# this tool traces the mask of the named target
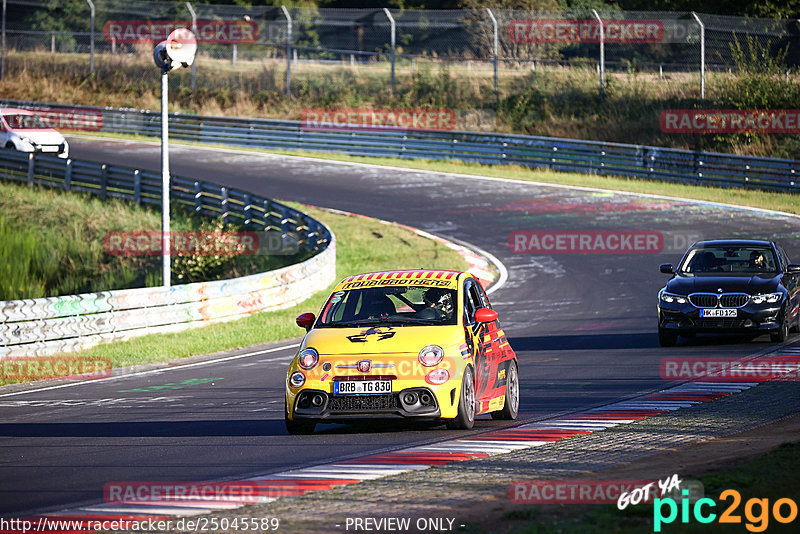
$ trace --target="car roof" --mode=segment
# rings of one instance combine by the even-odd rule
[[[422,279],[452,280],[463,274],[471,275],[462,271],[421,269],[414,269],[412,270],[405,270],[383,271],[373,272],[350,276],[342,280],[340,284],[348,282],[366,280],[409,279],[407,280]]]
[[[712,240],[696,242],[691,248],[711,247],[722,246],[761,246],[770,247],[774,244],[771,241],[759,240],[731,239],[729,240]]]

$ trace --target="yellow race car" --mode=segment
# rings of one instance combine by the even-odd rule
[[[355,419],[406,418],[444,421],[450,429],[471,429],[476,415],[490,413],[496,419],[516,419],[519,405],[519,377],[517,361],[480,282],[471,274],[464,272],[428,270],[405,270],[369,273],[347,277],[337,285],[317,317],[312,313],[304,313],[297,318],[297,324],[308,331],[287,371],[285,417],[287,430],[292,434],[311,433],[319,422],[342,422]]]

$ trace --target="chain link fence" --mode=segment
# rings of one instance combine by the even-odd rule
[[[598,86],[603,87],[606,73],[635,71],[655,74],[688,73],[697,76],[697,88],[704,92],[706,71],[733,72],[758,58],[771,57],[791,69],[800,64],[800,21],[761,19],[677,12],[603,10],[577,11],[445,10],[349,9],[195,4],[188,2],[151,2],[136,0],[5,0],[3,16],[2,69],[5,75],[6,56],[31,52],[87,55],[87,70],[94,71],[95,56],[150,55],[152,48],[178,26],[193,29],[199,40],[199,54],[190,79],[194,90],[197,70],[210,62],[285,62],[287,95],[292,93],[292,68],[307,63],[381,68],[386,71],[393,88],[396,72],[413,73],[421,61],[443,63],[470,71],[482,69],[494,77],[496,89],[498,78],[548,68],[587,68],[596,71]]]

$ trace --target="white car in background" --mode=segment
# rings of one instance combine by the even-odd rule
[[[50,127],[40,115],[28,110],[13,108],[0,108],[0,146],[23,152],[39,152],[49,154],[54,154],[61,158],[67,158],[69,154],[69,146],[63,135]]]

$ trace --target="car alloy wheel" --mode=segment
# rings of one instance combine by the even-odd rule
[[[513,420],[517,418],[518,412],[520,391],[518,370],[516,362],[512,360],[509,364],[507,371],[507,376],[505,398],[503,409],[491,413],[493,419],[508,420]]]
[[[475,392],[473,376],[471,368],[467,367],[464,371],[462,382],[457,415],[455,418],[446,421],[447,428],[465,430],[470,429],[474,426],[475,412]]]

